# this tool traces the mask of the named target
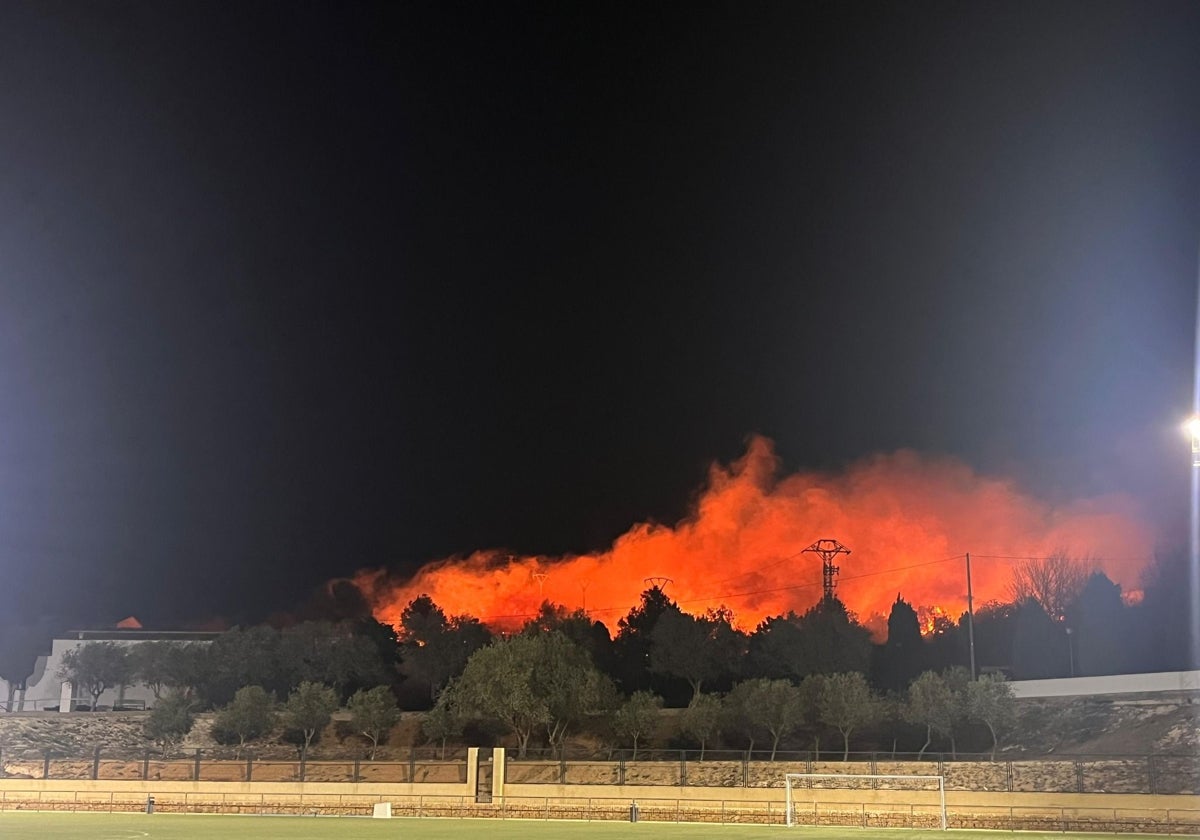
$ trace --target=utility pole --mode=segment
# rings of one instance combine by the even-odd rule
[[[805,549],[800,553],[814,553],[822,556],[823,596],[824,601],[834,600],[836,583],[835,578],[841,568],[833,564],[833,559],[840,554],[850,555],[850,550],[834,539],[820,539]]]
[[[967,606],[970,671],[972,681],[976,679],[977,674],[975,648],[974,633],[973,598],[970,555],[967,551],[966,556]]]
[[[663,576],[652,576],[644,579],[644,583],[648,585],[649,588],[665,592],[666,585],[673,582],[671,578]]]

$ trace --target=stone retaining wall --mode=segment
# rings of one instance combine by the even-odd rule
[[[1163,756],[1101,759],[1059,759],[1053,760],[940,762],[936,761],[782,762],[748,761],[525,761],[508,759],[506,781],[515,784],[643,785],[701,787],[780,787],[785,773],[871,774],[876,775],[943,775],[946,790],[1082,793],[1200,794],[1200,756]],[[815,782],[828,787],[843,786],[844,781]]]

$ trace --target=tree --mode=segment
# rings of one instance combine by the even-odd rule
[[[247,742],[258,738],[270,732],[276,725],[277,715],[273,698],[260,686],[253,685],[239,688],[232,701],[216,715],[213,726],[213,735],[219,740],[237,740],[237,756],[240,757]]]
[[[648,691],[637,691],[617,709],[613,716],[614,730],[620,738],[630,741],[632,745],[632,760],[636,760],[638,747],[640,738],[652,731],[658,721],[663,702],[662,698]]]
[[[962,666],[955,666],[942,671],[942,677],[950,692],[949,727],[946,733],[950,741],[952,758],[957,759],[957,746],[956,735],[960,728],[970,717],[967,692],[968,687],[972,681],[970,672]]]
[[[350,626],[354,635],[368,640],[374,647],[381,672],[387,683],[396,685],[398,681],[402,649],[396,629],[390,624],[380,622],[372,616],[368,615],[353,622]]]
[[[1067,609],[1066,622],[1073,634],[1068,643],[1073,645],[1074,670],[1076,675],[1089,676],[1128,673],[1137,661],[1133,656],[1136,636],[1129,624],[1129,610],[1123,602],[1121,588],[1102,572],[1096,571],[1090,576],[1074,602]]]
[[[588,652],[595,666],[605,673],[611,673],[613,666],[613,644],[607,627],[600,621],[593,621],[583,609],[570,610],[561,605],[554,604],[547,600],[542,603],[536,616],[528,620],[520,632],[527,635],[560,631],[576,644]]]
[[[1027,598],[1017,605],[1014,622],[1012,662],[1014,671],[1018,679],[1040,679],[1066,675],[1068,658],[1067,641],[1062,625],[1050,618],[1038,601],[1032,598]]]
[[[697,740],[700,745],[700,760],[703,761],[707,742],[718,733],[722,712],[722,702],[716,695],[702,694],[693,699],[681,716],[681,728],[684,733]]]
[[[673,605],[661,614],[652,632],[649,665],[651,671],[684,679],[692,687],[692,700],[700,695],[701,687],[705,682],[733,672],[744,650],[743,638],[724,617],[698,617],[683,612]]]
[[[998,741],[998,734],[1010,728],[1016,719],[1015,699],[1012,688],[1006,681],[1002,674],[985,674],[975,681],[968,683],[966,688],[967,706],[971,717],[982,722],[987,726],[992,737],[991,760],[995,760]]]
[[[811,674],[803,679],[798,687],[805,721],[813,728],[814,742],[814,754],[819,759],[820,755],[821,701],[824,693],[827,677],[820,674]]]
[[[1143,601],[1136,609],[1140,619],[1130,622],[1136,633],[1131,641],[1138,642],[1140,670],[1157,671],[1187,670],[1200,667],[1200,650],[1193,646],[1190,621],[1196,607],[1191,595],[1194,570],[1187,550],[1155,555],[1149,566],[1142,571],[1141,581],[1144,591]]]
[[[844,742],[843,760],[848,760],[849,748],[849,738],[853,731],[876,720],[878,715],[878,704],[862,674],[857,672],[833,674],[825,682],[820,701],[820,715],[823,722],[837,729],[842,734]]]
[[[976,656],[981,666],[986,665],[1008,668],[1013,666],[1014,647],[1013,643],[1016,623],[1017,605],[991,600],[984,603],[974,612],[974,633]]]
[[[448,738],[460,736],[463,730],[463,721],[456,708],[452,703],[454,692],[449,690],[442,693],[432,710],[425,714],[421,724],[422,732],[432,741],[439,741],[441,749],[441,758],[445,760],[446,744]]]
[[[69,681],[77,688],[81,688],[92,697],[91,710],[95,711],[100,696],[106,689],[128,684],[130,672],[128,652],[126,647],[111,641],[89,642],[64,652],[58,677]]]
[[[185,643],[162,643],[170,646],[170,656],[159,657],[159,651],[141,652],[143,646],[161,644],[156,642],[147,642],[132,646],[130,652],[134,678],[147,683],[158,698],[170,692],[182,694],[193,700],[197,709],[212,705],[208,698],[213,694],[210,687],[214,680],[215,663],[210,644],[193,642]]]
[[[307,756],[307,751],[315,736],[329,724],[333,713],[338,707],[337,693],[330,687],[312,682],[302,682],[289,696],[284,708],[283,721],[285,726],[300,733],[302,737],[301,759]]]
[[[748,650],[749,674],[771,678],[782,678],[800,682],[810,671],[810,663],[799,625],[800,618],[792,611],[783,616],[768,617],[760,623],[748,640]]]
[[[924,658],[924,645],[921,635],[917,612],[908,602],[902,600],[898,594],[889,614],[887,639],[882,651],[882,665],[879,676],[882,687],[889,690],[903,690],[920,671]]]
[[[721,730],[727,734],[734,733],[744,737],[747,743],[747,753],[751,755],[759,730],[757,720],[754,713],[754,705],[757,700],[754,681],[748,680],[736,684],[725,698],[722,707]]]
[[[190,699],[178,693],[173,693],[168,695],[155,705],[149,714],[144,725],[145,735],[159,745],[164,756],[187,736],[194,724],[193,705]]]
[[[869,670],[872,646],[869,631],[859,623],[838,598],[823,598],[798,619],[799,638],[803,657],[802,676],[815,673],[828,675],[847,672],[865,673]]]
[[[434,702],[450,680],[461,674],[472,654],[487,644],[491,638],[490,631],[475,618],[468,616],[449,618],[428,595],[420,595],[407,605],[401,615],[400,637],[402,649],[401,671],[405,676],[428,684],[430,688],[430,700]]]
[[[388,686],[378,686],[372,689],[359,691],[350,698],[348,706],[353,727],[371,742],[369,759],[374,760],[379,741],[385,738],[400,719],[400,711],[396,704],[395,698]]]
[[[245,628],[235,627],[220,635],[207,646],[207,650],[191,664],[200,667],[198,690],[206,702],[215,707],[223,706],[231,702],[237,690],[248,685],[260,685],[270,693],[280,696],[285,695],[294,685],[280,651],[280,633],[270,626],[258,625]]]
[[[1014,603],[1032,599],[1038,603],[1049,617],[1057,621],[1064,617],[1067,609],[1076,599],[1096,566],[1095,561],[1073,558],[1061,550],[1043,558],[1030,558],[1020,561],[1014,566],[1010,592]]]
[[[642,592],[640,604],[618,621],[618,632],[614,641],[615,671],[621,690],[626,693],[651,687],[650,659],[652,643],[651,639],[655,627],[661,616],[670,608],[677,608],[660,587],[654,586]]]
[[[147,641],[132,645],[129,649],[130,665],[133,678],[145,684],[151,690],[156,701],[160,699],[166,689],[173,687],[174,663],[181,654],[183,646],[178,642],[158,641]]]
[[[387,681],[376,643],[367,637],[353,633],[353,625],[348,623],[337,625],[327,622],[308,621],[286,628],[280,633],[279,648],[280,663],[289,686],[305,681],[323,683],[334,688],[340,698],[345,696],[347,687],[351,685],[373,687]]]
[[[569,726],[586,714],[601,710],[611,693],[605,677],[597,671],[585,652],[559,632],[534,636],[517,635],[474,652],[460,677],[452,684],[450,701],[467,717],[497,719],[517,737],[519,758],[526,755],[530,738],[536,728],[545,726],[551,746],[560,744]]]
[[[927,671],[918,676],[908,687],[907,700],[902,712],[904,719],[911,723],[924,726],[926,731],[926,739],[919,752],[918,759],[922,758],[932,739],[932,733],[936,731],[942,734],[948,734],[952,728],[953,718],[952,706],[954,702],[950,687],[940,674],[932,671]]]
[[[4,709],[9,712],[14,711],[14,696],[19,695],[16,711],[22,710],[27,679],[34,673],[39,655],[50,647],[51,630],[45,620],[23,620],[13,616],[0,630],[0,678],[7,683],[7,696],[4,702]]]
[[[596,669],[586,651],[558,631],[540,636],[539,649],[540,660],[533,674],[533,686],[536,694],[544,699],[549,716],[545,724],[549,745],[562,751],[568,729],[590,714],[603,711],[610,707],[616,696],[616,692],[610,681]]]
[[[794,731],[804,720],[803,698],[798,688],[787,680],[771,680],[764,677],[741,682],[737,687],[746,693],[743,702],[743,708],[750,716],[752,724],[767,731],[772,739],[771,760],[774,760],[780,739]]]

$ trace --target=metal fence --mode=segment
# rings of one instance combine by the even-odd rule
[[[97,747],[88,756],[50,751],[34,756],[26,752],[16,755],[6,755],[0,749],[0,778],[23,778],[45,780],[268,782],[305,782],[466,783],[467,763],[465,758],[441,759],[413,750],[400,759],[370,760],[357,757],[308,759],[259,758],[251,754],[233,759],[223,752],[207,752],[201,749],[165,757],[157,751],[134,753],[118,751],[107,752]]]
[[[199,792],[157,793],[155,813],[202,813],[370,815],[375,803],[391,802],[393,815],[419,817],[618,821],[629,820],[632,802],[624,797],[503,797],[483,806],[468,796],[406,796],[350,794],[235,794]],[[1200,809],[1167,809],[992,806],[956,806],[948,810],[948,827],[1047,831],[1138,832],[1200,836]],[[734,798],[710,799],[679,797],[641,798],[637,802],[639,819],[650,822],[745,824],[784,824],[786,816],[783,800],[755,801]],[[876,802],[825,802],[818,798],[805,802],[793,812],[796,821],[806,825],[914,828],[933,827],[935,817],[929,805],[897,800],[887,804]],[[29,791],[0,789],[0,811],[11,810],[128,812],[144,810],[145,798],[128,792],[104,791]]]
[[[630,784],[676,787],[776,787],[785,772],[827,772],[871,774],[934,774],[944,776],[946,789],[1006,792],[1200,794],[1200,755],[1163,755],[1144,756],[1096,755],[1035,759],[1007,758],[993,762],[980,755],[928,756],[918,762],[915,755],[853,754],[849,763],[824,753],[797,752],[777,753],[773,762],[767,752],[705,751],[688,750],[660,751],[615,754],[611,760],[603,753],[568,753],[568,758],[518,757],[510,751],[505,767],[505,781],[517,784]],[[465,754],[443,759],[437,750],[418,748],[372,760],[352,755],[302,759],[250,754],[236,759],[229,750],[194,750],[165,757],[157,751],[129,752],[96,748],[89,753],[6,751],[0,747],[0,777],[55,780],[136,780],[149,781],[466,783],[467,765]]]

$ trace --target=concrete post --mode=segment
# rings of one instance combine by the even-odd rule
[[[465,786],[466,794],[471,802],[476,801],[478,780],[479,747],[469,747],[467,755],[466,782]]]
[[[506,772],[506,754],[505,749],[501,747],[493,748],[492,796],[492,802],[503,802]]]

